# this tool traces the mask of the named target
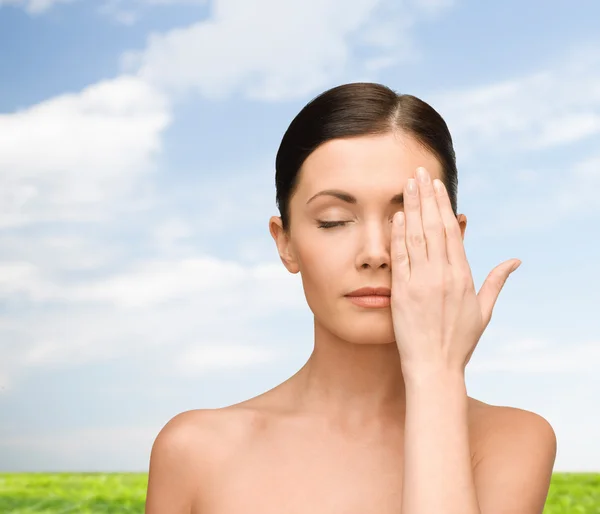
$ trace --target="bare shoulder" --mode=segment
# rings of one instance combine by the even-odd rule
[[[176,415],[167,422],[158,434],[153,444],[151,451],[145,514],[150,514],[168,512],[180,514],[190,514],[198,494],[199,485],[208,482],[216,469],[232,455],[247,436],[256,427],[259,418],[250,409],[239,409],[223,408],[221,409],[201,409],[185,411]]]
[[[190,514],[192,509],[192,502],[195,488],[194,473],[196,466],[196,461],[202,441],[208,437],[212,429],[211,416],[200,415],[194,411],[186,411],[175,416],[166,423],[155,438],[151,451],[145,509],[145,514],[158,514],[164,512],[171,512],[175,514]]]
[[[483,404],[478,407],[478,438],[477,461],[474,468],[474,477],[479,501],[482,512],[509,512],[538,513],[542,511],[548,493],[557,451],[557,439],[553,427],[544,417],[534,412],[514,407]]]
[[[556,439],[554,431],[550,423],[542,416],[534,412],[514,407],[488,404],[471,398],[472,411],[473,419],[477,427],[477,430],[482,440],[486,441],[490,444],[496,443],[503,438],[516,436],[517,434],[530,435],[536,434],[538,436],[552,439]]]
[[[176,415],[164,426],[158,435],[153,445],[163,447],[170,447],[174,452],[181,451],[183,457],[190,461],[190,466],[199,465],[210,461],[215,462],[226,458],[231,454],[235,454],[239,446],[243,443],[264,424],[264,418],[258,410],[235,405],[222,408],[189,410]]]

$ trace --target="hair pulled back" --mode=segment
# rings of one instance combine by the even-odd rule
[[[297,114],[284,134],[276,156],[276,204],[280,212],[284,232],[289,232],[291,221],[289,207],[290,199],[297,188],[299,171],[306,158],[319,146],[333,139],[385,134],[399,131],[411,136],[426,149],[436,156],[442,167],[442,179],[448,192],[454,214],[457,215],[457,172],[455,152],[449,129],[440,114],[427,103],[412,95],[400,94],[381,84],[365,82],[358,82],[338,86],[328,90],[314,98]]]

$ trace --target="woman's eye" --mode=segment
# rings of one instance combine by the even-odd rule
[[[338,226],[342,226],[349,222],[345,221],[325,221],[317,220],[320,224],[319,223],[318,228],[325,228],[325,229],[334,227]]]
[[[350,222],[348,221],[327,221],[317,220],[319,223],[318,228],[325,228],[323,229],[331,228],[339,226],[343,226]],[[391,223],[393,222],[393,218],[392,218],[388,221]]]

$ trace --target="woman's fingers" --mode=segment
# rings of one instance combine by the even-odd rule
[[[410,261],[411,272],[417,270],[427,263],[427,248],[421,217],[421,204],[417,184],[415,178],[409,178],[405,187],[404,196],[404,206],[406,233],[406,245]]]
[[[410,278],[410,262],[406,244],[406,240],[405,215],[402,211],[395,213],[392,222],[391,251],[393,261],[392,262],[393,281],[398,281],[402,283],[408,282]]]
[[[446,239],[443,221],[440,214],[440,210],[430,175],[425,168],[419,167],[417,170],[417,177],[419,189],[421,206],[421,220],[426,243],[427,254],[427,258],[430,264],[438,268],[442,267],[448,263],[446,248]]]
[[[457,269],[462,270],[470,269],[465,251],[459,224],[454,214],[446,188],[441,180],[435,178],[434,183],[439,210],[445,233],[445,243],[448,262]]]

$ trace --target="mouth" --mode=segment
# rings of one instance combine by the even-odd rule
[[[346,296],[351,297],[377,296],[384,296],[391,297],[391,290],[386,287],[364,287],[347,294]]]
[[[354,304],[360,307],[367,308],[382,308],[389,307],[391,303],[391,297],[386,295],[369,295],[351,296],[347,295],[346,297]]]

